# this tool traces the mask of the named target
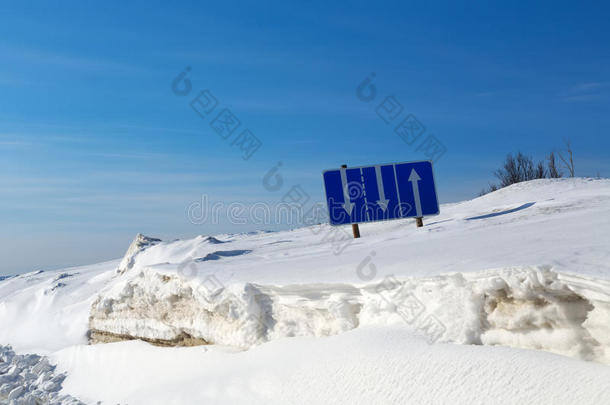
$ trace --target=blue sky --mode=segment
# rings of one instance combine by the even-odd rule
[[[1,274],[89,263],[120,257],[137,231],[164,238],[253,230],[254,224],[191,224],[185,213],[188,206],[205,194],[211,202],[277,202],[291,185],[300,184],[313,200],[322,200],[321,170],[340,166],[427,159],[420,149],[406,144],[375,112],[378,104],[391,95],[403,106],[403,115],[412,114],[446,147],[446,152],[434,165],[441,202],[472,198],[493,179],[492,173],[508,152],[522,151],[540,160],[567,137],[573,142],[578,176],[610,176],[610,71],[608,5],[558,2],[510,4],[437,2],[428,4],[399,2],[349,3],[310,2],[299,6],[278,2],[152,4],[148,2],[54,3],[4,2],[0,7],[0,237]],[[263,145],[249,160],[243,160],[239,149],[215,133],[210,126],[213,115],[203,120],[188,104],[203,89],[209,89],[219,102],[217,109],[228,108],[258,139]],[[262,177],[280,160],[284,189],[271,193],[262,186]],[[374,71],[377,98],[368,104],[356,98],[356,87]],[[178,96],[171,91],[172,80],[188,66],[192,90],[188,96]]]

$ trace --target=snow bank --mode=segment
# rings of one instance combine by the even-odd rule
[[[476,273],[459,273],[428,278],[390,279],[360,286],[345,284],[322,284],[275,286],[249,283],[222,288],[211,278],[201,283],[150,271],[141,271],[103,294],[93,303],[90,321],[91,341],[95,343],[129,339],[141,339],[163,345],[221,344],[245,348],[279,338],[299,336],[330,336],[362,326],[402,322],[406,327],[435,341],[469,344],[501,345],[549,351],[581,359],[610,363],[610,282],[558,274],[545,267],[494,270]]]

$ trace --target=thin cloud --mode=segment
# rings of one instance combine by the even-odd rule
[[[0,148],[16,148],[30,146],[33,144],[30,142],[23,141],[17,140],[7,140],[9,141],[0,140]]]
[[[588,83],[584,83],[574,86],[572,90],[575,91],[590,91],[608,86],[608,82],[592,82]]]
[[[75,135],[61,135],[42,133],[34,133],[30,132],[24,133],[17,133],[12,132],[8,133],[0,133],[0,145],[4,144],[9,145],[33,146],[60,143],[75,143],[80,144],[100,143],[104,140],[88,135],[77,136]]]
[[[85,153],[85,155],[100,157],[122,159],[162,159],[166,158],[170,156],[169,154],[161,153],[146,152],[128,153],[96,152],[91,153]]]
[[[573,86],[566,91],[564,93],[561,98],[563,102],[584,102],[593,101],[602,98],[607,94],[607,90],[610,86],[610,82],[585,82]]]
[[[75,56],[46,50],[0,45],[0,51],[5,58],[14,59],[31,64],[35,64],[47,66],[54,66],[67,69],[82,70],[100,72],[139,73],[149,72],[149,70],[139,67],[107,59],[99,59]]]
[[[563,101],[568,102],[581,102],[592,101],[596,99],[598,99],[602,96],[599,94],[585,94],[583,95],[567,96],[563,98]]]

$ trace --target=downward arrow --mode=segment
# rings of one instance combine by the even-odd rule
[[[386,211],[388,206],[389,201],[385,196],[384,186],[383,184],[381,172],[381,167],[379,166],[375,166],[376,177],[378,190],[379,192],[379,200],[377,200],[377,204],[381,207],[383,211]]]
[[[350,200],[349,191],[347,183],[346,170],[345,168],[341,168],[340,171],[342,186],[344,199],[344,203],[342,205],[345,210],[351,218],[351,213],[354,205]]]
[[[416,217],[422,217],[422,211],[419,191],[418,182],[422,179],[413,168],[407,181],[411,182],[413,191],[415,204],[416,208]]]

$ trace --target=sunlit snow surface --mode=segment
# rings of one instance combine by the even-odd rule
[[[47,354],[67,375],[63,390],[86,402],[131,403],[373,403],[486,403],[492,402],[515,403],[601,403],[610,401],[610,366],[610,344],[610,180],[564,179],[525,182],[470,201],[441,206],[441,215],[424,219],[425,227],[417,229],[411,220],[361,225],[362,239],[337,241],[330,226],[315,226],[287,232],[205,236],[183,241],[163,242],[136,239],[123,260],[51,272],[35,272],[0,281],[0,344],[10,344],[19,352]],[[134,341],[82,346],[92,341],[129,339],[135,337],[161,344],[209,344],[195,347],[161,347]]]

